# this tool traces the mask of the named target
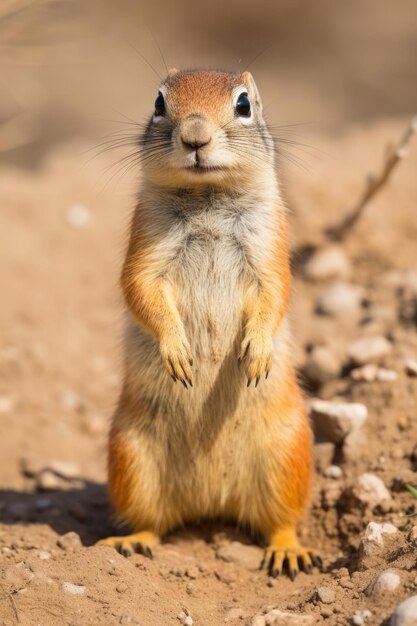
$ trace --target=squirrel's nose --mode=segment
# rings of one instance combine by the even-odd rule
[[[212,132],[209,124],[206,120],[189,118],[182,123],[180,135],[182,144],[187,148],[194,149],[198,149],[207,145],[210,143],[212,136]]]

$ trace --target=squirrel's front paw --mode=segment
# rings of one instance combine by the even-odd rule
[[[193,363],[192,361],[190,349],[187,339],[179,334],[174,334],[160,340],[160,352],[165,366],[167,370],[174,382],[180,380],[186,389],[188,383],[192,388],[192,376],[191,367]]]
[[[260,379],[264,374],[266,379],[272,366],[272,342],[271,338],[267,338],[263,333],[253,331],[247,333],[241,345],[240,355],[238,360],[239,364],[245,363],[245,371],[247,378],[247,386],[249,387],[252,381],[255,380],[255,387],[258,386]]]

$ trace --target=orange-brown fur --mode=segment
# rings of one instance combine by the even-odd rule
[[[170,133],[171,146],[159,159],[151,158],[145,168],[145,183],[132,223],[128,250],[122,273],[122,287],[130,315],[126,335],[126,373],[122,395],[114,417],[109,446],[109,493],[119,517],[130,523],[142,543],[145,531],[154,539],[174,526],[204,517],[222,517],[234,520],[262,533],[270,545],[267,552],[270,573],[279,572],[285,559],[293,570],[299,556],[309,568],[312,554],[299,546],[295,528],[308,501],[311,479],[311,432],[293,370],[287,320],[290,280],[286,216],[275,179],[273,158],[257,89],[250,74],[234,75],[218,72],[171,72],[161,88],[166,99],[165,119],[155,119],[144,142],[157,142],[159,132]],[[242,120],[232,112],[241,89],[248,92],[255,120]],[[207,168],[200,173],[189,172],[190,158]],[[248,158],[255,148],[261,157]]]

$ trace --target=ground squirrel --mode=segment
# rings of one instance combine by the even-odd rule
[[[112,546],[127,556],[136,550],[152,557],[151,549],[163,534],[181,524],[205,518],[221,518],[238,522],[264,537],[267,546],[263,563],[273,576],[286,569],[293,578],[302,566],[308,573],[318,559],[315,550],[300,547],[295,527],[308,501],[312,469],[312,435],[292,365],[292,349],[287,320],[290,274],[285,212],[276,177],[273,140],[264,121],[260,96],[250,72],[238,74],[217,71],[171,70],[160,86],[153,115],[139,140],[143,166],[143,183],[134,217],[121,282],[129,313],[125,335],[125,372],[124,383],[109,437],[108,484],[110,497],[119,518],[131,525],[134,535],[104,539],[98,543]]]

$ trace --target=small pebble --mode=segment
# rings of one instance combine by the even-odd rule
[[[117,585],[116,590],[119,593],[124,593],[126,592],[128,588],[126,583],[122,582]]]
[[[409,425],[409,419],[408,421],[407,417],[401,416],[397,421],[397,426],[400,431],[404,431],[408,429]]]
[[[384,336],[378,336],[376,337],[369,337],[357,340],[350,345],[348,349],[348,357],[357,365],[364,365],[379,361],[389,354],[392,348],[391,344]]]
[[[361,382],[391,382],[396,381],[398,377],[396,371],[379,367],[376,364],[370,363],[367,364],[362,366],[354,369],[350,371],[350,376],[353,380]]]
[[[86,590],[85,586],[73,584],[69,582],[64,582],[62,586],[65,593],[67,593],[71,595],[79,595],[84,594]]]
[[[384,541],[394,537],[399,531],[397,527],[388,523],[379,524],[375,522],[369,522],[361,539],[361,545],[360,543],[361,552],[366,556],[371,556],[380,553],[384,546]]]
[[[368,413],[366,406],[360,403],[338,402],[326,401],[318,398],[314,398],[309,402],[310,416],[314,427],[318,434],[336,444],[342,443],[347,436],[354,431],[358,431],[363,425],[367,419]]]
[[[363,288],[345,283],[336,283],[328,288],[320,294],[316,301],[316,308],[317,312],[326,315],[334,316],[352,313],[359,310],[363,297]]]
[[[336,465],[331,465],[325,470],[324,475],[329,478],[338,479],[342,477],[343,475],[343,471],[341,467]]]
[[[399,604],[396,608],[391,618],[390,626],[417,626],[417,595],[414,595]]]
[[[69,552],[73,552],[78,549],[82,546],[81,540],[78,534],[73,531],[69,531],[69,532],[61,536],[57,540],[57,545],[64,550]]]
[[[333,278],[345,278],[349,275],[351,268],[350,262],[343,248],[339,246],[334,245],[316,250],[306,263],[304,267],[304,274],[309,280],[318,281]]]
[[[391,593],[394,591],[400,586],[401,582],[399,574],[395,570],[389,569],[376,576],[369,585],[366,590],[366,595],[373,597],[385,597],[387,593]]]
[[[192,626],[193,624],[193,620],[191,616],[184,611],[183,611],[179,613],[177,617],[183,626]]]
[[[305,614],[285,612],[277,609],[272,609],[262,616],[259,615],[254,618],[251,626],[313,626],[317,623],[315,617],[310,614]]]
[[[334,592],[331,588],[324,586],[322,586],[317,589],[317,595],[320,601],[324,603],[325,604],[330,604],[334,602],[336,597]]]
[[[355,626],[363,626],[369,617],[373,616],[370,610],[366,609],[365,610],[357,612],[355,615],[350,618],[350,622]]]
[[[356,481],[351,490],[351,499],[364,506],[372,508],[385,500],[390,500],[391,496],[382,480],[376,475],[369,473],[364,473],[357,477]]]
[[[194,567],[187,568],[186,573],[187,577],[191,579],[197,579],[199,575],[199,571],[197,567],[196,566],[192,566]]]
[[[405,361],[405,368],[408,375],[413,376],[417,376],[417,360],[413,359],[409,359]]]
[[[38,554],[38,558],[41,560],[49,560],[51,557],[51,553],[47,551],[40,551]]]

